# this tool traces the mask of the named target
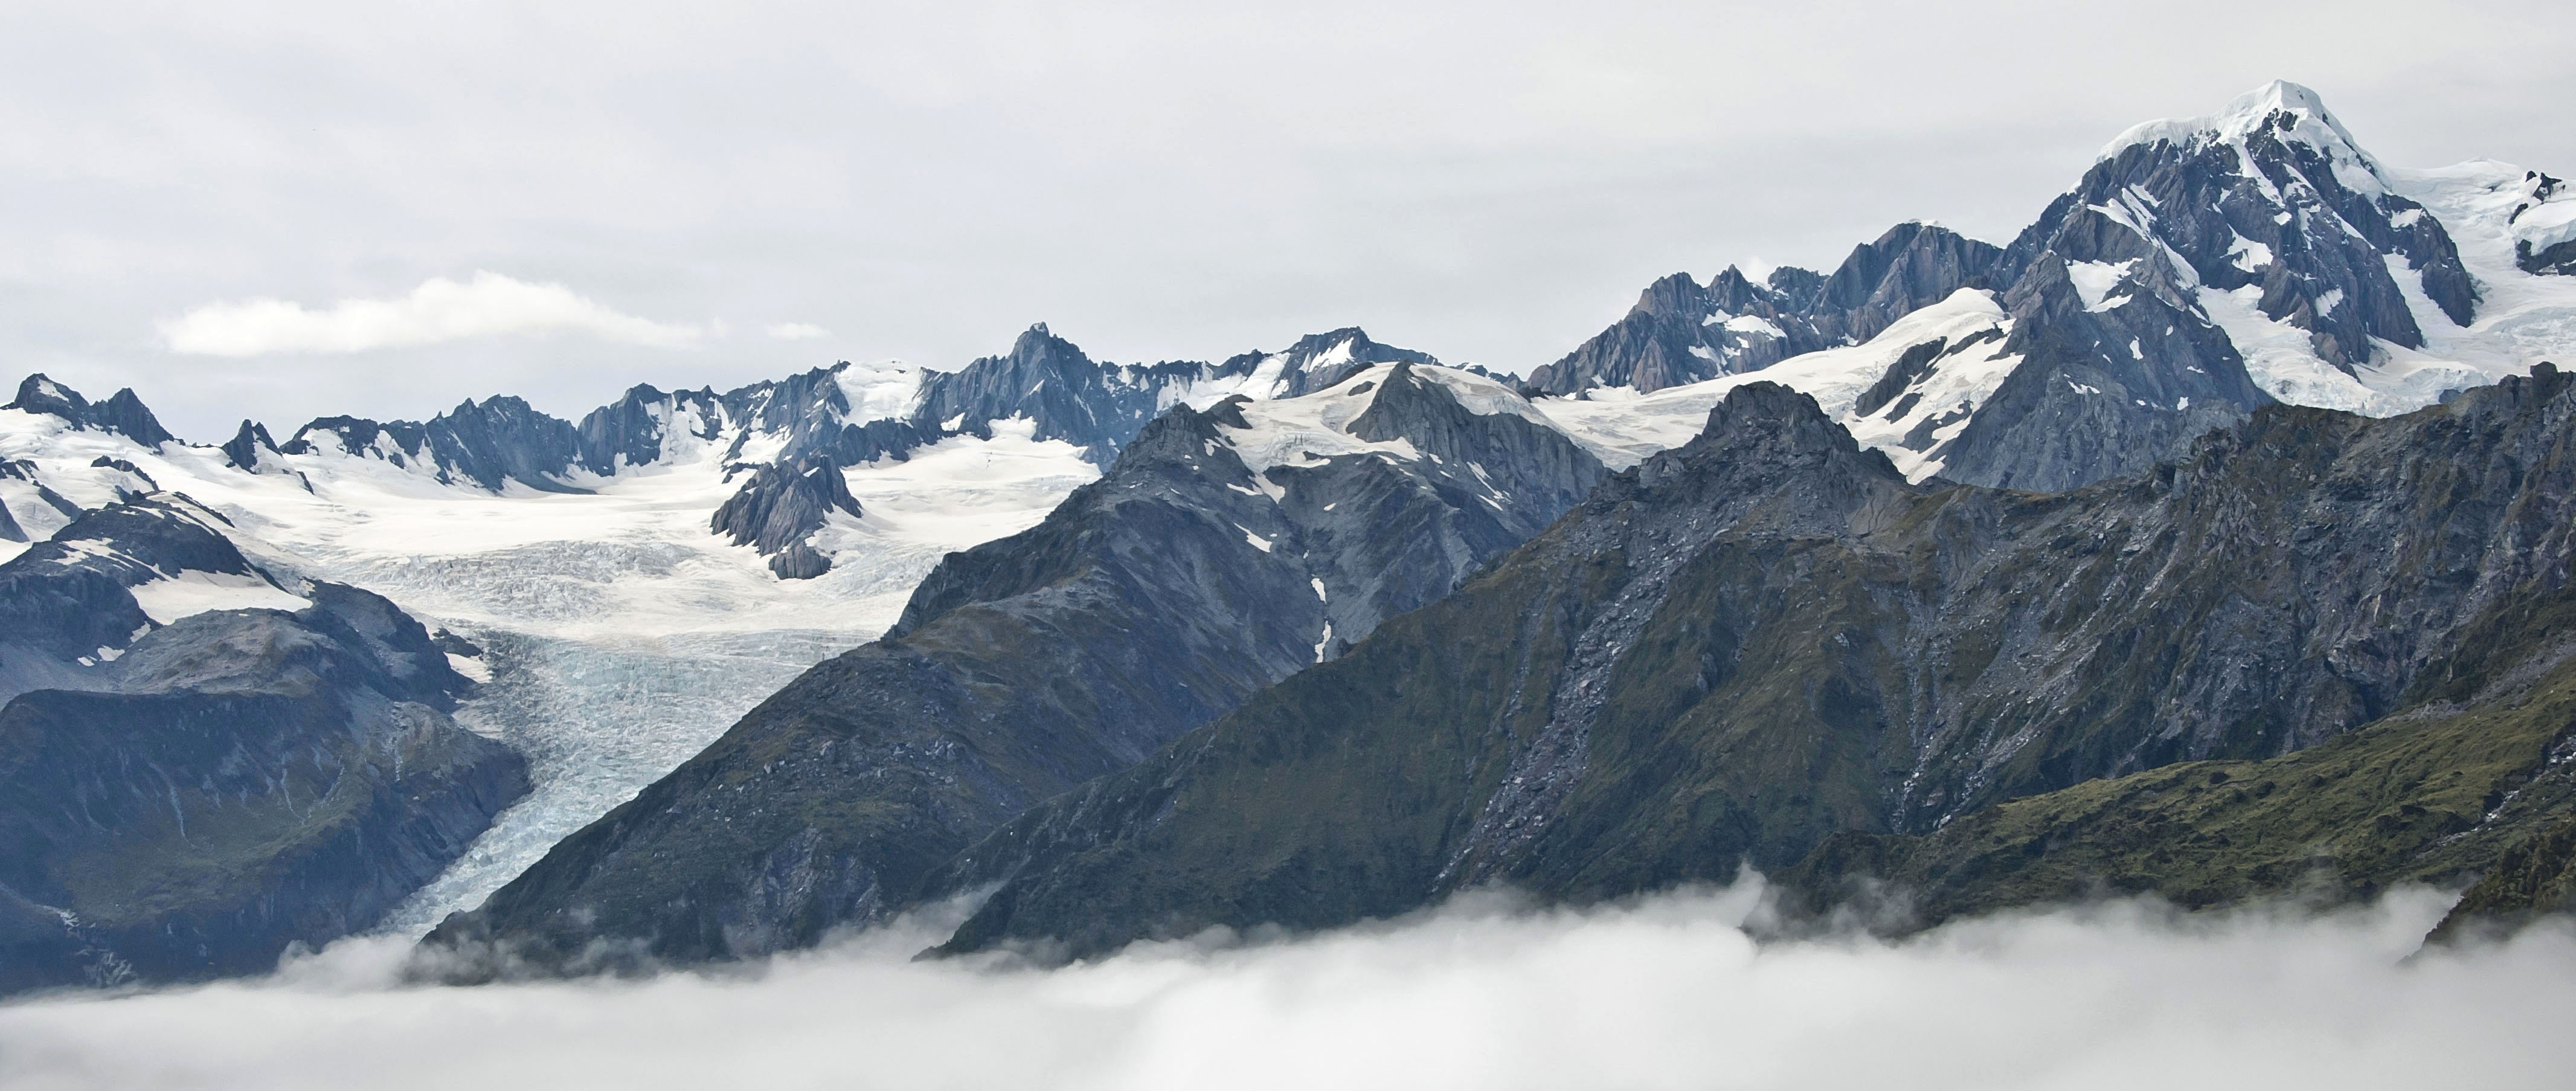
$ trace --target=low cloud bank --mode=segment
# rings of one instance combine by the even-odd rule
[[[689,347],[703,340],[709,331],[697,326],[667,324],[629,315],[582,296],[560,283],[531,283],[488,272],[478,272],[466,283],[434,277],[397,299],[342,299],[327,309],[311,310],[296,302],[265,298],[204,306],[160,325],[168,349],[179,354],[242,357],[289,353],[334,354],[419,346],[496,336],[574,333],[616,343],[665,348]]]
[[[666,975],[645,981],[395,988],[401,944],[350,941],[263,980],[104,1000],[47,1000],[0,1007],[0,1086],[27,1088],[855,1087],[860,1088],[2041,1088],[2550,1086],[2564,1080],[2563,1035],[2576,1021],[2576,930],[2535,928],[2510,943],[2408,956],[2447,902],[2431,891],[2400,891],[2374,906],[2319,916],[2282,909],[2181,917],[2137,903],[2012,915],[1959,924],[1899,944],[1852,938],[1756,946],[1739,928],[1759,894],[1745,886],[1583,912],[1529,912],[1475,900],[1390,925],[1252,946],[1148,945],[1100,963],[1044,972],[989,963],[908,963],[929,932],[901,927],[735,973]]]

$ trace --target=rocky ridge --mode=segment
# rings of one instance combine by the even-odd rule
[[[1731,265],[1704,286],[1680,272],[1650,285],[1627,317],[1566,356],[1531,373],[1524,389],[1535,395],[1574,395],[1597,387],[1628,387],[1642,393],[1760,369],[1798,355],[1869,340],[1904,315],[1945,298],[1963,287],[1984,287],[2001,250],[1932,224],[1906,223],[1859,247],[1829,276],[1791,267],[1778,268],[1759,284]]]
[[[2390,716],[2466,647],[2480,619],[2565,586],[2576,497],[2576,454],[2567,447],[2576,383],[2548,368],[2392,421],[2273,405],[2196,444],[2181,462],[2084,490],[2041,495],[1906,480],[1797,395],[1762,383],[1739,388],[1714,410],[1704,438],[1611,478],[1581,509],[1445,601],[1390,622],[1348,655],[1286,681],[1130,769],[1035,808],[960,855],[930,890],[997,889],[950,943],[955,951],[1034,942],[1077,956],[1217,925],[1323,927],[1409,910],[1476,883],[1506,882],[1544,897],[1583,900],[1730,877],[1740,862],[1787,869],[1837,835],[1928,835],[2002,801],[2189,761],[2278,759]]]

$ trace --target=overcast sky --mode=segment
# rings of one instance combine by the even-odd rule
[[[423,418],[460,399],[507,391],[571,416],[635,383],[726,386],[847,358],[958,367],[1038,320],[1107,360],[1220,357],[1346,324],[1449,359],[1526,372],[1612,322],[1654,276],[1756,262],[1827,266],[1895,221],[1923,217],[2002,242],[2083,171],[2097,147],[2137,120],[2204,113],[2275,76],[2315,86],[2365,145],[2395,166],[2432,166],[2480,156],[2575,173],[2576,13],[2563,3],[2125,4],[2090,13],[2064,3],[1914,4],[975,4],[340,3],[0,5],[0,345],[10,378],[40,369],[98,396],[132,384],[183,437],[219,441],[246,414],[284,431],[321,412]]]

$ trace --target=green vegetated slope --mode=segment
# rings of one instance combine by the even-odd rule
[[[2438,698],[2313,748],[2270,760],[2190,762],[2019,799],[1964,817],[1925,837],[1838,834],[1781,879],[1810,909],[1858,903],[1883,924],[1917,926],[2010,906],[2112,895],[2154,894],[2191,909],[2280,894],[2340,899],[2411,882],[2452,885],[2483,875],[2441,930],[2446,934],[2474,924],[2511,924],[2537,911],[2567,908],[2576,836],[2576,662],[2562,632],[2556,647],[2517,645],[2523,676],[2506,675],[2466,706]]]
[[[1932,867],[1983,824],[2052,821],[2016,800],[2115,819],[2160,784],[2164,825],[2123,852],[2181,852],[2188,836],[2250,843],[2195,807],[2244,799],[2294,862],[2210,891],[2277,889],[2316,869],[2300,825],[2342,831],[2354,881],[2375,883],[2474,867],[2501,851],[2502,832],[2476,833],[2493,800],[2541,765],[2555,736],[2545,682],[2512,699],[2491,688],[2532,660],[2504,655],[2564,588],[2576,481],[2576,382],[2548,369],[2394,421],[2274,405],[2147,476],[2054,495],[1906,482],[1794,393],[1754,383],[1717,408],[1703,437],[1606,483],[1584,506],[1449,599],[1392,621],[1343,659],[1296,676],[1138,765],[1038,807],[971,848],[933,884],[995,891],[949,947],[1052,941],[1074,955],[1214,925],[1320,927],[1413,908],[1480,882],[1510,883],[1550,897],[1590,899],[1733,875],[1740,863],[1787,870],[1826,848],[1810,879]],[[2020,887],[1962,874],[1961,910],[2109,886],[2072,850],[2055,885],[2036,872]],[[2299,806],[2279,762],[2345,790]],[[2253,871],[2261,862],[2222,852],[2204,867]],[[2181,879],[2189,868],[2147,860],[2134,872]],[[2040,840],[2044,861],[2073,843]]]

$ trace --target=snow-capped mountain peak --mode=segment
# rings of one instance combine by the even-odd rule
[[[2185,147],[2215,143],[2241,146],[2261,134],[2313,148],[2335,163],[2347,186],[2385,188],[2382,169],[2312,89],[2290,81],[2274,80],[2235,98],[2214,114],[2193,118],[2155,120],[2131,127],[2097,153],[2097,160],[2113,160],[2129,148],[2166,142]]]

